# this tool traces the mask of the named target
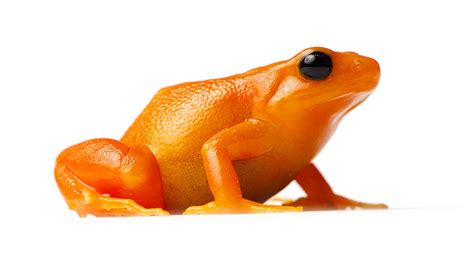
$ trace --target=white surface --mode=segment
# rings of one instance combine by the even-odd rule
[[[416,264],[472,265],[473,231],[472,227],[473,177],[473,69],[472,10],[465,1],[441,1],[437,3],[364,1],[309,1],[212,3],[207,1],[160,3],[153,1],[0,1],[0,148],[1,175],[0,265],[13,265],[63,262],[74,265],[101,264],[146,265],[175,262],[246,265],[259,263],[297,265],[307,264],[404,265]],[[309,46],[323,46],[340,51],[351,50],[376,58],[382,67],[382,80],[374,95],[349,115],[316,161],[337,193],[361,200],[387,203],[395,209],[387,211],[324,212],[296,214],[114,219],[79,219],[67,209],[54,183],[53,170],[55,157],[65,147],[86,139],[97,137],[118,138],[143,108],[158,88],[180,82],[226,76],[290,57]],[[301,191],[293,185],[283,194],[298,197]]]

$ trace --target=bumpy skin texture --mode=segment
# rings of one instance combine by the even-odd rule
[[[179,84],[161,89],[154,97],[124,135],[120,141],[105,139],[90,140],[66,149],[58,158],[55,174],[59,187],[70,207],[82,215],[89,213],[96,215],[160,215],[167,214],[163,209],[173,212],[180,212],[187,209],[187,214],[284,211],[300,211],[299,207],[261,205],[296,178],[309,196],[290,205],[301,205],[310,209],[345,208],[349,207],[384,208],[386,205],[368,204],[352,201],[334,194],[311,161],[323,147],[333,133],[341,119],[351,110],[367,98],[378,83],[379,67],[375,60],[352,53],[339,53],[318,47],[307,49],[290,59],[225,78]],[[315,51],[321,51],[331,56],[334,68],[328,78],[318,81],[305,79],[299,72],[298,65],[304,56]],[[118,207],[124,198],[129,201]],[[109,204],[107,200],[116,202]]]

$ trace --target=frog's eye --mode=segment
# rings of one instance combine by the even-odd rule
[[[306,79],[315,80],[322,80],[326,78],[330,75],[332,68],[332,60],[330,56],[322,52],[314,52],[307,55],[303,58],[299,64],[299,68],[300,72]]]

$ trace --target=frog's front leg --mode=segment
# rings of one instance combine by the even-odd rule
[[[374,204],[355,201],[335,194],[318,169],[313,164],[309,164],[301,170],[295,178],[297,182],[306,193],[308,197],[301,198],[286,205],[293,206],[303,206],[305,210],[318,210],[341,209],[353,209],[357,208],[370,209],[384,209],[389,208],[384,204]]]
[[[159,167],[153,154],[146,146],[128,146],[118,141],[110,139],[93,139],[75,145],[63,151],[57,158],[55,172],[56,181],[69,207],[74,210],[82,217],[91,214],[97,216],[134,216],[165,215],[169,213],[162,210],[164,205]]]
[[[301,211],[302,207],[278,206],[266,205],[251,201],[243,198],[236,172],[231,161],[251,158],[261,155],[271,150],[276,140],[272,127],[266,123],[258,120],[251,119],[224,130],[218,133],[204,144],[201,150],[204,165],[210,189],[213,195],[215,200],[205,205],[189,207],[183,214],[204,214],[227,213],[247,213],[270,212],[297,211]]]

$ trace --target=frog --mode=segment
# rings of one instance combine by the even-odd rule
[[[385,209],[387,205],[380,203],[366,203],[350,199],[335,193],[313,161],[334,133],[340,122],[349,112],[367,99],[377,86],[380,78],[380,66],[376,60],[353,52],[338,52],[322,47],[311,47],[304,50],[289,59],[255,68],[246,72],[226,77],[178,84],[160,89],[120,139],[100,138],[87,140],[67,148],[58,155],[54,170],[55,181],[69,208],[81,216],[157,216],[173,214],[219,214],[242,213],[298,212],[304,210],[353,209]],[[267,201],[294,181],[301,187],[307,196],[281,204],[268,204]]]

